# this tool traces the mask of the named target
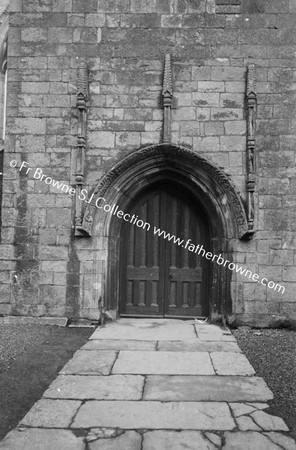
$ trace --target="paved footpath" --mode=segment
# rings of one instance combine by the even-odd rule
[[[253,368],[241,351],[229,330],[223,330],[217,326],[188,321],[159,319],[120,319],[119,321],[97,329],[88,341],[66,365],[48,389],[22,420],[16,429],[12,430],[0,444],[0,449],[23,450],[258,450],[296,450],[296,443],[289,436],[288,429],[283,420],[264,412],[273,396],[263,379],[255,376]]]

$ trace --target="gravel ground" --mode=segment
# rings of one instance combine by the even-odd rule
[[[239,345],[253,366],[257,375],[262,377],[274,394],[274,398],[270,403],[269,413],[283,418],[291,430],[291,435],[296,441],[296,331],[290,331],[285,329],[279,330],[264,329],[258,330],[243,327],[233,331]]]
[[[56,377],[59,371],[78,349],[86,342],[95,329],[87,328],[70,328],[44,325],[0,324],[0,399],[1,404],[0,413],[0,440],[13,428],[17,425],[26,413],[41,396],[45,390]]]

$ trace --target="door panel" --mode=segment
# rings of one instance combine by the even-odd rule
[[[206,223],[201,212],[188,194],[184,194],[171,185],[167,184],[157,187],[138,200],[131,209],[130,213],[136,215],[142,220],[150,224],[149,231],[128,223],[123,223],[121,238],[120,315],[157,316],[201,316],[207,314],[207,289],[208,261],[201,257],[195,249],[192,244],[203,244],[205,249],[209,249]],[[169,240],[154,234],[154,228],[162,230],[174,237]],[[191,239],[186,248],[187,239]]]

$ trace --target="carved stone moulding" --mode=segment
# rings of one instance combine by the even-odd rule
[[[90,194],[93,198],[102,197],[109,201],[116,201],[120,203],[120,196],[124,197],[135,194],[136,190],[141,188],[156,180],[164,180],[169,177],[180,183],[191,184],[192,188],[201,193],[200,197],[204,199],[205,204],[209,212],[209,216],[218,215],[225,232],[225,238],[236,238],[245,239],[249,237],[247,217],[240,197],[228,176],[212,163],[202,156],[187,148],[171,144],[159,144],[140,149],[131,153],[115,165],[94,188]],[[95,205],[85,203],[84,207],[82,225],[78,230],[81,236],[91,236],[94,219],[97,209]]]
[[[247,172],[246,179],[247,201],[247,213],[248,229],[250,235],[254,233],[254,228],[255,210],[254,206],[255,202],[254,200],[255,182],[255,167],[256,145],[255,135],[256,129],[256,111],[257,101],[255,77],[255,64],[250,64],[247,69],[246,92],[247,120],[247,150],[246,148],[247,156],[246,160],[247,162],[246,166]]]

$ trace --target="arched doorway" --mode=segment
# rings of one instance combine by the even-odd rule
[[[197,203],[190,191],[175,183],[168,181],[155,184],[139,195],[131,204],[128,212],[138,218],[135,224],[128,222],[123,223],[121,230],[119,308],[120,316],[202,317],[209,315],[208,297],[210,272],[209,261],[203,257],[204,249],[209,250],[210,242],[210,234],[206,213],[201,205]]]
[[[98,287],[93,295],[94,303],[98,302],[115,317],[121,309],[121,299],[121,286],[123,261],[127,267],[127,260],[122,259],[122,251],[126,251],[121,245],[124,220],[112,214],[106,214],[102,208],[98,208],[97,198],[103,198],[103,204],[113,205],[125,213],[133,208],[140,210],[142,201],[152,202],[153,190],[162,185],[169,186],[169,192],[177,191],[176,198],[181,195],[182,203],[186,204],[192,221],[198,223],[202,239],[208,240],[209,244],[206,249],[216,255],[221,254],[225,260],[232,261],[238,240],[248,238],[248,226],[245,212],[241,199],[229,177],[220,169],[195,151],[172,144],[158,144],[140,149],[127,155],[108,171],[89,194],[92,200],[85,203],[82,226],[78,229],[82,236],[91,236],[91,245],[93,254],[94,280]],[[208,276],[207,291],[203,297],[207,299],[207,304],[200,304],[201,315],[208,314],[213,320],[232,314],[231,281],[232,272],[215,262],[209,261],[211,269]],[[164,231],[176,234],[170,223],[165,222]],[[194,232],[190,230],[193,234],[188,236],[196,245]],[[159,313],[166,311],[165,307],[158,309]],[[151,227],[155,226],[151,218]],[[180,217],[184,215],[181,208]],[[83,287],[80,288],[83,296]],[[166,264],[166,274],[168,269]]]

